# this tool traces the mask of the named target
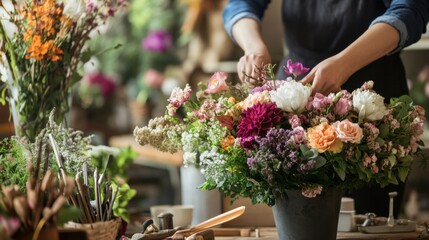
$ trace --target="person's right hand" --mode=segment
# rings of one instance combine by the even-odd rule
[[[262,80],[260,77],[264,66],[271,63],[271,57],[266,46],[261,46],[256,49],[248,51],[246,51],[244,56],[240,58],[239,63],[238,61],[237,67],[238,75],[241,81],[248,84],[252,87],[254,87],[262,84]]]

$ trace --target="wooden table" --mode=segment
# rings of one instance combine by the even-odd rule
[[[382,240],[400,240],[423,239],[429,239],[429,235],[424,235],[417,232],[405,233],[376,234],[370,234],[358,232],[338,232],[337,236],[337,240],[359,240],[363,239]],[[261,228],[258,229],[260,237],[256,237],[255,230],[251,231],[250,237],[234,236],[217,236],[215,240],[274,240],[278,240],[277,233],[275,228]],[[222,234],[222,228],[215,230],[215,234],[217,232]],[[225,229],[225,233],[229,231],[233,234],[233,231]],[[240,231],[238,228],[236,231]]]

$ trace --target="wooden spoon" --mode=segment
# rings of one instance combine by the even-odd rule
[[[244,213],[246,207],[242,206],[237,208],[236,208],[224,213],[207,220],[188,229],[177,231],[172,237],[172,239],[184,239],[184,236],[188,236],[201,231],[212,227],[229,221],[234,219],[240,216]]]

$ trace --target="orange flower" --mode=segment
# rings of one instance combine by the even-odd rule
[[[342,147],[342,142],[337,138],[335,129],[327,123],[325,122],[324,122],[312,128],[309,128],[307,133],[307,137],[309,141],[309,145],[314,148],[318,150],[318,152],[333,151],[331,152],[337,153],[341,151]]]
[[[26,56],[27,59],[32,58],[33,58],[36,60],[42,60],[47,53],[48,53],[49,47],[45,44],[42,43],[41,36],[39,35],[35,35],[33,38],[31,43],[29,47],[28,48],[28,52]]]
[[[221,141],[221,146],[223,150],[225,150],[229,147],[233,146],[235,141],[235,138],[231,135],[229,135]]]
[[[43,43],[40,35],[35,35],[29,47],[28,48],[28,52],[26,56],[27,59],[32,58],[38,61],[42,60],[43,59],[49,59],[54,62],[57,61],[61,60],[62,58],[63,51],[54,45],[54,41],[53,40],[49,40]]]

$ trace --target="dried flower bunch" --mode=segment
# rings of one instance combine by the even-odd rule
[[[33,166],[31,158],[28,160],[30,176],[27,181],[25,191],[16,185],[5,186],[1,185],[0,206],[0,210],[5,213],[8,218],[14,218],[19,219],[19,228],[15,236],[29,232],[34,231],[34,236],[37,237],[43,227],[53,226],[57,226],[58,213],[62,207],[66,204],[73,191],[74,185],[74,179],[66,176],[58,179],[56,175],[53,171],[49,170],[47,166],[41,164],[44,162],[43,158],[49,158],[48,154],[42,154],[42,144],[39,144],[39,154]],[[18,229],[7,229],[6,233],[10,236]]]
[[[240,85],[232,86],[226,82],[227,77],[226,73],[215,73],[209,81],[208,87],[202,86],[195,101],[190,98],[191,90],[188,86],[184,90],[176,89],[171,95],[165,116],[151,121],[150,127],[136,128],[134,132],[137,141],[142,144],[151,144],[162,150],[180,149],[184,151],[184,165],[198,165],[206,180],[205,189],[217,188],[234,199],[238,196],[251,197],[254,202],[263,202],[273,206],[276,194],[282,193],[287,189],[300,190],[304,196],[315,197],[327,188],[336,187],[347,189],[355,188],[363,184],[374,183],[384,186],[390,183],[395,184],[406,179],[415,155],[423,144],[420,138],[423,132],[425,113],[422,107],[414,105],[410,97],[406,96],[391,99],[389,104],[384,103],[384,98],[373,91],[373,82],[368,82],[351,93],[344,90],[324,96],[318,93],[311,95],[311,86],[301,84],[290,77],[284,81],[273,80],[272,67],[266,67],[265,83],[250,90]],[[302,64],[288,62],[284,69],[287,74],[296,76],[308,71]],[[187,110],[184,118],[179,117],[176,113],[182,106]]]
[[[50,112],[55,106],[57,110],[56,120],[62,120],[64,113],[68,111],[68,98],[71,88],[80,78],[76,71],[79,63],[88,61],[91,53],[85,50],[84,46],[90,35],[96,28],[105,23],[108,18],[113,16],[117,10],[125,6],[125,0],[28,0],[22,1],[6,0],[0,2],[0,12],[2,16],[0,27],[0,67],[1,79],[5,82],[9,89],[11,105],[20,111],[20,118],[19,134],[28,137],[32,142],[46,123]]]

